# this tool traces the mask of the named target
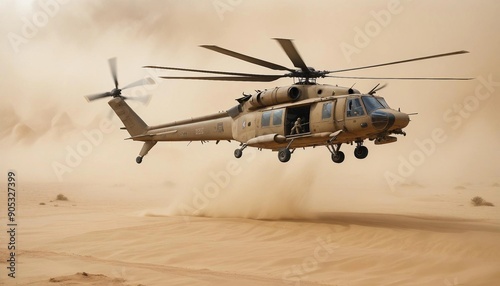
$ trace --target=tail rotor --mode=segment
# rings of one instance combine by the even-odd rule
[[[122,96],[122,90],[140,86],[155,84],[155,81],[151,77],[147,77],[133,82],[120,89],[117,74],[117,62],[116,57],[108,59],[108,62],[113,80],[115,88],[110,91],[96,94],[88,95],[84,98],[89,102],[99,99],[109,97],[114,97],[112,98],[120,97],[124,99],[136,100],[144,104],[148,103],[151,97],[150,95],[147,95],[139,97],[128,97]]]

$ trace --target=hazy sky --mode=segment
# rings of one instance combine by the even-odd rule
[[[388,87],[379,93],[394,107],[406,112],[418,112],[406,129],[408,136],[399,138],[397,143],[381,146],[366,143],[371,152],[366,160],[357,160],[352,156],[353,146],[343,146],[347,161],[340,165],[332,163],[327,148],[298,150],[288,164],[279,163],[275,152],[263,151],[241,163],[245,173],[234,180],[234,184],[253,184],[257,187],[273,182],[295,180],[310,188],[332,186],[326,178],[336,177],[336,185],[361,187],[366,180],[375,183],[382,189],[387,188],[387,171],[399,175],[408,183],[431,184],[495,183],[500,174],[498,144],[500,72],[499,1],[276,1],[235,0],[183,1],[8,1],[0,1],[1,59],[0,132],[1,170],[16,169],[26,180],[75,183],[83,181],[127,184],[127,178],[181,188],[193,188],[210,179],[210,173],[224,169],[227,163],[235,160],[232,154],[237,143],[206,144],[159,143],[138,167],[134,160],[141,147],[141,143],[121,140],[129,135],[117,129],[122,125],[114,116],[114,128],[93,143],[91,150],[62,175],[54,171],[54,164],[63,164],[71,152],[88,139],[85,134],[97,130],[100,121],[107,116],[109,108],[105,100],[86,103],[84,95],[112,90],[113,84],[107,63],[109,57],[118,57],[118,76],[122,86],[148,74],[141,65],[166,65],[190,68],[272,73],[266,69],[200,48],[201,44],[214,44],[283,65],[293,66],[272,37],[291,38],[308,65],[320,69],[336,69],[373,64],[459,50],[469,50],[471,54],[344,74],[361,76],[474,77],[470,82],[440,82],[388,81]],[[136,94],[150,94],[154,96],[147,107],[131,103],[146,122],[152,125],[229,109],[241,93],[290,84],[289,78],[270,83],[236,83],[158,80],[149,90],[139,89]],[[381,81],[323,79],[322,83],[350,86],[355,83],[357,89],[366,92]],[[413,171],[403,174],[398,169],[404,160],[418,162]],[[439,143],[433,139],[436,127],[444,133]],[[424,143],[434,140],[434,147]],[[352,180],[360,176],[365,180]],[[426,154],[421,159],[418,152]]]

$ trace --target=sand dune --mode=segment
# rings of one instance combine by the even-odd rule
[[[98,194],[98,190],[86,199],[82,199],[77,195],[86,189],[68,189],[70,201],[49,201],[55,191],[44,187],[26,186],[22,218],[19,258],[19,277],[15,280],[22,285],[263,285],[493,285],[500,280],[500,222],[490,217],[473,219],[443,216],[438,213],[413,215],[406,213],[312,212],[302,219],[260,220],[232,217],[197,217],[169,216],[157,210],[145,209],[143,205],[134,205],[134,200],[123,198],[114,202]],[[472,207],[466,206],[474,211],[486,210]],[[7,254],[2,251],[2,262]],[[451,206],[458,212],[461,207]]]

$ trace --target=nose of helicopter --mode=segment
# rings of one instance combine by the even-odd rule
[[[371,118],[373,126],[377,129],[385,131],[390,129],[393,130],[397,129],[401,129],[405,127],[409,124],[409,118],[408,114],[393,110],[389,109],[380,109],[371,113]]]
[[[392,111],[394,112],[395,120],[394,125],[395,129],[402,129],[406,127],[409,123],[410,119],[408,114],[397,111]]]

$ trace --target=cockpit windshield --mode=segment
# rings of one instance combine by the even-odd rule
[[[384,108],[388,108],[387,104],[383,98],[378,98],[371,96],[362,96],[362,100],[365,106],[366,110],[369,114],[375,110]]]
[[[389,105],[387,104],[384,98],[380,97],[376,97],[376,99],[385,107],[383,108],[390,109]]]

